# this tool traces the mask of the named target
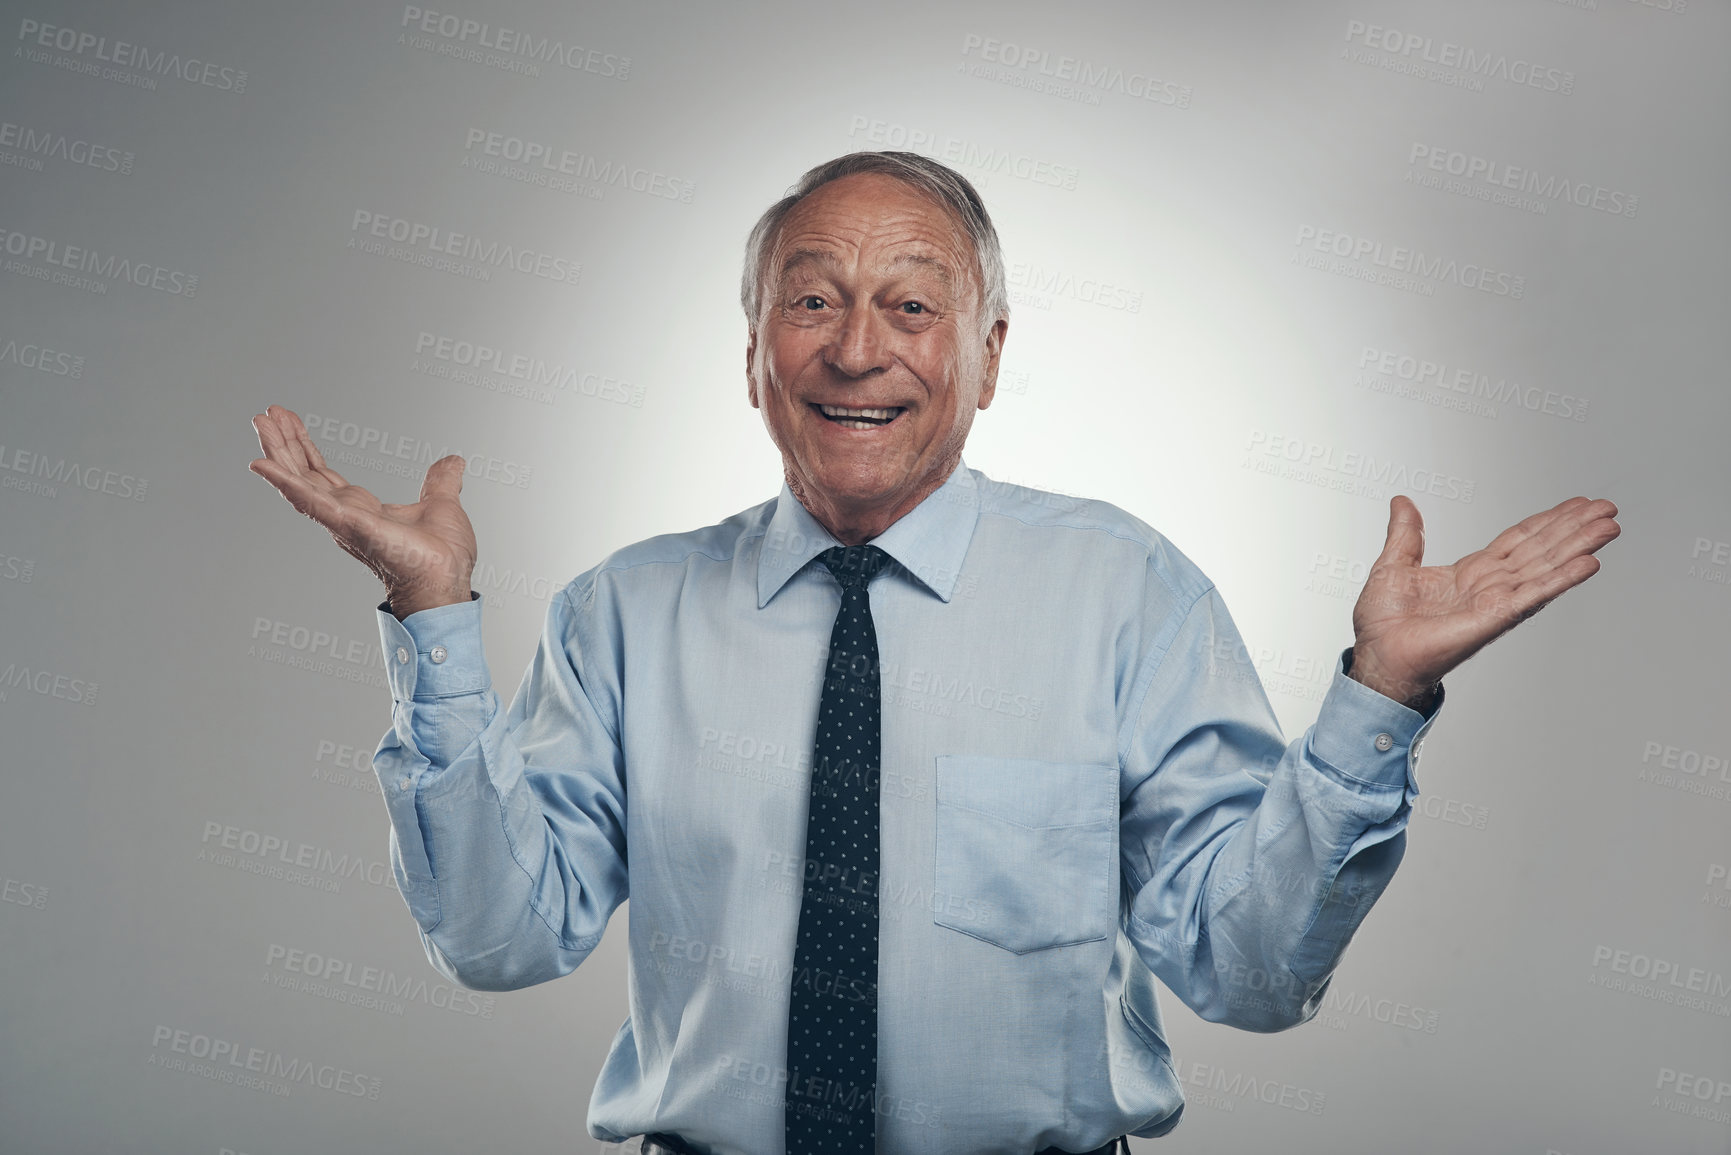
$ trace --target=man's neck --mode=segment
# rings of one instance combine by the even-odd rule
[[[961,462],[959,457],[946,469],[938,470],[921,488],[889,505],[852,505],[828,501],[801,486],[790,470],[785,475],[789,489],[816,521],[842,544],[849,546],[864,544],[886,532],[894,523],[917,507],[929,496],[943,486]]]

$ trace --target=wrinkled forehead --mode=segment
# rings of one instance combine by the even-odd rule
[[[966,271],[954,269],[950,260],[938,253],[922,251],[920,246],[889,246],[886,252],[867,246],[864,250],[835,248],[819,244],[790,247],[777,251],[774,273],[783,284],[837,276],[846,272],[856,259],[872,272],[893,277],[904,277],[933,282],[948,292],[955,291],[958,283],[967,279]]]
[[[853,268],[933,280],[952,290],[977,281],[977,258],[969,235],[948,206],[920,190],[882,174],[856,174],[820,187],[792,208],[778,230],[764,271],[773,279],[838,273]]]

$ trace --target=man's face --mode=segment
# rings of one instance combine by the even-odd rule
[[[748,395],[782,454],[790,489],[843,542],[876,536],[943,482],[958,461],[975,412],[990,405],[1006,323],[1000,319],[983,332],[973,250],[964,231],[931,199],[882,174],[857,174],[826,184],[800,202],[785,219],[765,266],[758,318],[747,348]]]

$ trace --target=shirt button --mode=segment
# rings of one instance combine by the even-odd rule
[[[405,790],[409,789],[411,785],[411,780],[406,777],[399,780],[398,784],[399,790]]]
[[[430,650],[429,655],[432,662],[436,664],[443,663],[447,657],[447,651],[445,647],[441,646],[435,646]]]
[[[399,664],[406,664],[409,659],[408,651],[403,647],[399,646],[394,653]]]
[[[1390,734],[1383,732],[1375,736],[1374,743],[1376,749],[1381,752],[1387,752],[1394,746],[1394,740]]]

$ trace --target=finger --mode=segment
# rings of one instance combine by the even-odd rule
[[[344,500],[320,483],[316,475],[292,474],[266,461],[264,469],[277,469],[281,482],[277,487],[296,510],[322,526],[343,549],[382,575],[378,562],[393,527],[376,512],[354,499]],[[366,491],[350,487],[347,494],[367,496]]]
[[[1377,565],[1389,564],[1409,566],[1422,565],[1424,546],[1423,522],[1415,503],[1405,495],[1397,495],[1390,501],[1390,514],[1385,545],[1376,561]]]
[[[261,413],[255,415],[250,421],[258,440],[261,454],[268,455],[269,447],[267,443],[267,426],[274,427],[265,414]]]
[[[1578,503],[1561,512],[1510,551],[1506,559],[1508,566],[1521,571],[1536,562],[1542,563],[1566,558],[1582,551],[1577,544],[1592,541],[1595,550],[1616,536],[1616,531],[1598,541],[1607,521],[1613,529],[1616,523],[1609,516],[1616,509],[1610,502],[1596,502],[1581,498]]]
[[[288,417],[293,418],[293,427],[296,431],[296,439],[311,468],[323,475],[334,485],[343,486],[348,484],[341,474],[328,466],[319,449],[302,423],[290,412]]]
[[[282,438],[274,419],[267,413],[255,414],[251,421],[262,453],[267,457],[281,458],[280,449]]]
[[[289,448],[280,427],[269,413],[255,416],[253,423],[264,458],[279,467],[298,474],[306,471],[300,454]]]
[[[1580,555],[1562,565],[1544,570],[1529,578],[1500,581],[1472,595],[1472,608],[1483,618],[1495,623],[1499,633],[1531,617],[1562,593],[1586,580],[1598,571],[1602,563],[1590,555]]]
[[[1558,596],[1594,575],[1601,567],[1601,562],[1589,555],[1582,555],[1530,582],[1526,582],[1516,587],[1511,598],[1514,620],[1523,621],[1533,616]]]
[[[1517,584],[1541,580],[1549,573],[1566,568],[1580,558],[1592,555],[1619,535],[1620,528],[1615,521],[1605,518],[1592,521],[1546,552],[1528,557],[1519,567],[1512,570],[1507,579]]]
[[[437,496],[456,500],[461,491],[463,478],[467,463],[461,455],[451,454],[436,461],[429,466],[420,491],[420,501],[425,502]]]
[[[311,470],[303,455],[291,447],[292,443],[285,439],[281,425],[268,413],[255,416],[253,423],[265,456],[249,465],[250,469],[281,489],[281,479],[292,477],[304,483],[315,484],[327,490],[331,488],[329,481],[319,473]]]
[[[311,468],[297,434],[297,428],[303,429],[296,418],[291,425],[288,419],[294,416],[281,406],[271,405],[254,423],[260,434],[260,440],[267,457],[302,473]]]
[[[286,437],[295,440],[302,440],[307,433],[307,429],[299,415],[289,408],[279,405],[273,405],[267,408],[279,423]]]
[[[319,477],[298,471],[274,459],[266,458],[253,461],[248,467],[275,487],[296,510],[330,529],[340,525],[343,507]]]
[[[301,418],[294,411],[282,406],[273,406],[281,429],[286,439],[295,443],[306,456],[310,465],[321,470],[328,468],[321,453]]]
[[[1589,503],[1585,497],[1576,496],[1569,498],[1550,509],[1533,514],[1500,533],[1482,552],[1494,558],[1506,558],[1525,541],[1540,533],[1559,517],[1566,516],[1569,511]]]

